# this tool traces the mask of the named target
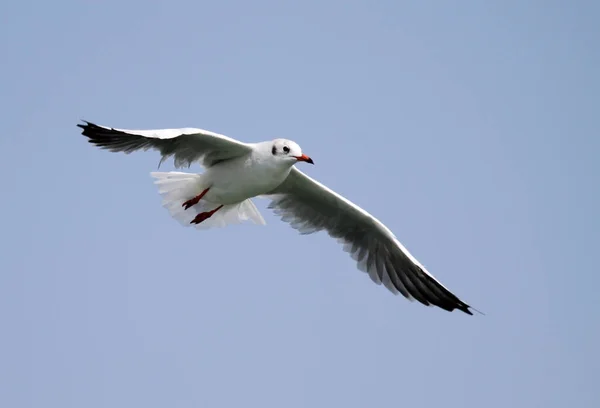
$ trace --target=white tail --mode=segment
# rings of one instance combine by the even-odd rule
[[[196,196],[209,186],[205,185],[202,175],[179,172],[152,172],[151,176],[156,179],[155,183],[158,187],[159,193],[163,198],[162,204],[176,220],[185,226],[193,225],[198,229],[207,229],[241,223],[248,220],[260,225],[265,225],[266,223],[258,210],[250,199],[237,204],[225,205],[212,216],[199,224],[190,224],[197,214],[215,209],[218,205],[204,200],[186,210],[181,206],[184,202]]]

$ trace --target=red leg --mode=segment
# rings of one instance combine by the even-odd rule
[[[213,210],[206,212],[199,213],[190,223],[191,224],[198,224],[204,221],[209,218],[216,212],[224,206],[220,204],[220,206]]]
[[[185,211],[194,205],[196,205],[204,195],[208,192],[209,188],[208,188],[203,191],[197,196],[187,201],[182,204],[182,207],[185,207]]]

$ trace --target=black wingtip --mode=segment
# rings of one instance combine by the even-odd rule
[[[81,128],[82,130],[81,134],[88,138],[88,142],[102,148],[106,148],[110,149],[112,145],[120,141],[116,138],[119,136],[114,134],[114,129],[107,128],[103,127],[91,122],[81,119],[83,120],[80,121],[84,123],[78,123],[77,127]]]
[[[463,312],[464,313],[472,316],[473,314],[469,307],[459,306],[455,309],[457,309]]]
[[[486,314],[473,307],[461,302],[462,303],[455,308],[469,315],[474,315],[473,312],[475,312],[481,315],[485,315]]]
[[[481,311],[470,306],[469,305],[470,309],[471,309],[481,315],[483,316],[487,315],[485,313]],[[471,314],[472,316],[472,313]]]
[[[77,127],[81,128],[82,132],[81,134],[89,138],[90,143],[98,144],[104,138],[108,136],[113,136],[109,133],[115,130],[110,128],[106,128],[85,120],[80,120],[84,123],[77,124]]]
[[[84,123],[78,123],[76,126],[82,129],[82,134],[86,136],[90,136],[85,132],[93,128],[97,128],[98,126],[88,121],[82,119],[82,120],[80,121]]]

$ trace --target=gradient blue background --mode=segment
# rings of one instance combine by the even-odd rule
[[[3,2],[0,6],[2,152],[0,292],[0,406],[5,407],[502,407],[597,407],[600,328],[597,260],[599,233],[599,3],[590,1],[340,1],[132,2]],[[81,118],[123,128],[201,127],[249,142],[281,137],[296,140],[317,164],[302,169],[379,217],[429,270],[458,295],[487,314],[474,317],[413,304],[375,285],[325,233],[302,237],[266,210],[266,201],[256,200],[268,223],[267,227],[244,225],[204,233],[181,227],[163,208],[149,174],[159,163],[158,153],[112,154],[89,145],[75,126]]]

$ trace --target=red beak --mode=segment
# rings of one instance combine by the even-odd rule
[[[312,164],[314,164],[313,160],[308,156],[304,154],[300,156],[295,156],[295,158],[299,161],[303,161]]]

